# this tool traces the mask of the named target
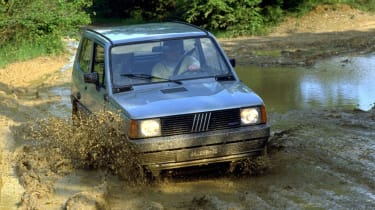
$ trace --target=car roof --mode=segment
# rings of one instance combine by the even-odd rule
[[[122,26],[100,27],[89,28],[83,29],[101,36],[105,39],[109,41],[114,45],[123,44],[134,42],[154,40],[163,39],[174,38],[191,37],[206,36],[210,33],[196,26],[184,23],[174,22],[166,22],[162,23],[152,23]]]

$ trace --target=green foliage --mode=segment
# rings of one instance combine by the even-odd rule
[[[267,6],[269,5],[265,6],[263,10],[263,14],[265,21],[266,22],[271,25],[275,25],[284,19],[285,13],[283,9],[278,5],[274,6]]]
[[[188,22],[200,25],[206,28],[215,30],[216,29],[224,29],[233,24],[235,20],[234,8],[231,8],[227,1],[217,0],[208,0],[207,2],[203,2],[198,0],[194,0],[190,2],[192,4],[189,10],[188,9],[184,16],[187,22]]]
[[[249,35],[254,34],[261,33],[265,25],[264,18],[261,13],[262,9],[258,6],[261,2],[261,0],[244,0],[240,1],[233,1],[237,3],[232,6],[235,8],[235,19],[237,20],[233,26],[228,27],[229,30],[233,31],[233,35],[235,36],[240,35]]]
[[[95,18],[118,18],[121,20],[127,19],[137,23],[142,22],[174,20],[179,20],[188,22],[216,32],[223,33],[227,36],[231,36],[261,34],[266,32],[267,27],[275,25],[282,21],[286,15],[302,16],[313,9],[319,4],[326,3],[331,4],[346,3],[364,10],[370,10],[375,7],[375,0],[293,0],[202,0],[152,0],[148,1],[130,0],[115,0],[111,1],[103,0],[95,0],[92,12],[96,14]]]
[[[182,1],[176,0],[164,0],[160,1],[156,0],[149,1],[129,0],[114,0],[110,1],[106,0],[93,0],[93,5],[90,9],[91,13],[96,14],[92,17],[96,20],[103,21],[105,17],[112,20],[116,19],[130,19],[134,22],[149,21],[161,21],[171,19],[176,17],[178,7],[177,5]]]
[[[189,4],[189,9],[185,12],[184,19],[188,22],[199,25],[210,30],[230,30],[234,36],[241,35],[253,34],[261,30],[264,25],[264,20],[261,14],[262,10],[259,6],[262,1],[260,0],[210,0],[204,1],[196,0],[188,1],[190,0],[185,0],[185,4]]]
[[[24,46],[29,49],[30,45],[36,48],[44,48],[38,51],[43,54],[58,53],[63,50],[63,45],[62,40],[63,36],[74,35],[77,31],[79,25],[88,24],[90,21],[89,15],[87,15],[83,9],[91,5],[89,0],[60,0],[56,1],[44,0],[0,0],[0,45],[5,47],[17,56],[17,51],[19,51],[22,55],[24,50],[19,48]]]
[[[320,4],[347,4],[362,10],[375,12],[375,0],[266,0],[147,0],[71,0],[0,0],[0,52],[3,56],[6,50],[12,52],[7,54],[11,60],[29,57],[23,53],[29,51],[34,55],[38,52],[43,54],[58,53],[63,51],[62,36],[75,36],[80,25],[90,24],[90,18],[102,23],[132,24],[136,23],[175,20],[185,21],[229,37],[244,35],[262,34],[266,31],[267,27],[275,25],[282,21],[286,15],[301,16],[310,11]],[[0,57],[0,63],[5,60],[7,56]],[[33,48],[42,48],[37,51]]]

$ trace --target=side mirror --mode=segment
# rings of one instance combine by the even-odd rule
[[[97,72],[93,72],[89,73],[85,73],[84,76],[84,82],[86,83],[90,83],[98,85],[99,83],[99,76]]]
[[[229,59],[231,66],[234,67],[236,66],[236,60],[234,58],[230,58],[232,59]]]

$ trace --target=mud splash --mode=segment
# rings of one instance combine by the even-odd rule
[[[30,122],[13,128],[16,142],[20,146],[17,151],[16,165],[16,169],[21,185],[25,188],[25,192],[22,197],[20,207],[26,209],[30,207],[34,207],[38,209],[42,208],[41,204],[48,202],[54,192],[54,184],[57,179],[69,174],[74,170],[81,169],[99,170],[119,177],[128,184],[137,185],[145,184],[146,180],[145,175],[138,159],[137,150],[127,139],[124,133],[124,123],[118,113],[107,112],[96,113],[95,117],[90,117],[83,119],[75,119],[75,123],[79,122],[79,127],[73,127],[70,120],[62,119],[55,117],[40,119],[35,122]],[[69,199],[66,206],[74,206],[71,202],[82,199],[87,201],[87,196],[83,193],[75,195]],[[105,192],[105,183],[98,192]]]

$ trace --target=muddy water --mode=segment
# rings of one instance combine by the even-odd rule
[[[110,173],[98,169],[78,168],[70,169],[69,160],[58,157],[62,149],[54,147],[52,151],[35,150],[13,153],[23,142],[13,143],[18,138],[7,126],[5,130],[3,152],[2,166],[2,181],[0,209],[17,209],[21,204],[21,209],[33,208],[38,209],[62,209],[69,205],[76,208],[111,209],[375,209],[375,131],[375,112],[358,112],[337,110],[336,107],[349,108],[357,107],[366,110],[373,105],[374,91],[369,83],[373,77],[374,56],[338,58],[322,62],[311,68],[306,69],[286,68],[277,69],[269,68],[237,68],[242,79],[263,97],[270,112],[270,121],[273,133],[269,147],[270,166],[268,171],[257,176],[237,176],[227,175],[211,177],[207,174],[184,177],[167,177],[163,182],[138,185],[121,179]],[[70,65],[49,76],[50,83],[54,85],[38,89],[38,96],[17,94],[18,101],[35,101],[25,106],[15,109],[11,106],[4,106],[6,116],[17,116],[17,124],[34,123],[36,118],[54,117],[65,119],[70,119],[69,85]],[[58,126],[59,130],[45,138],[69,140],[73,136],[65,134],[70,131],[69,126]],[[23,177],[19,178],[14,171],[16,163],[12,163],[13,156],[23,156]],[[31,132],[25,131],[21,135],[29,136]],[[12,122],[3,117],[5,123]],[[17,180],[24,185],[18,185]]]
[[[262,96],[267,106],[269,111],[274,112],[287,111],[293,109],[333,108],[341,107],[344,108],[357,108],[363,110],[369,110],[374,106],[375,98],[375,87],[374,83],[375,73],[375,54],[358,57],[339,57],[319,62],[311,68],[293,67],[271,67],[267,68],[263,67],[237,67],[236,69],[241,79]]]

